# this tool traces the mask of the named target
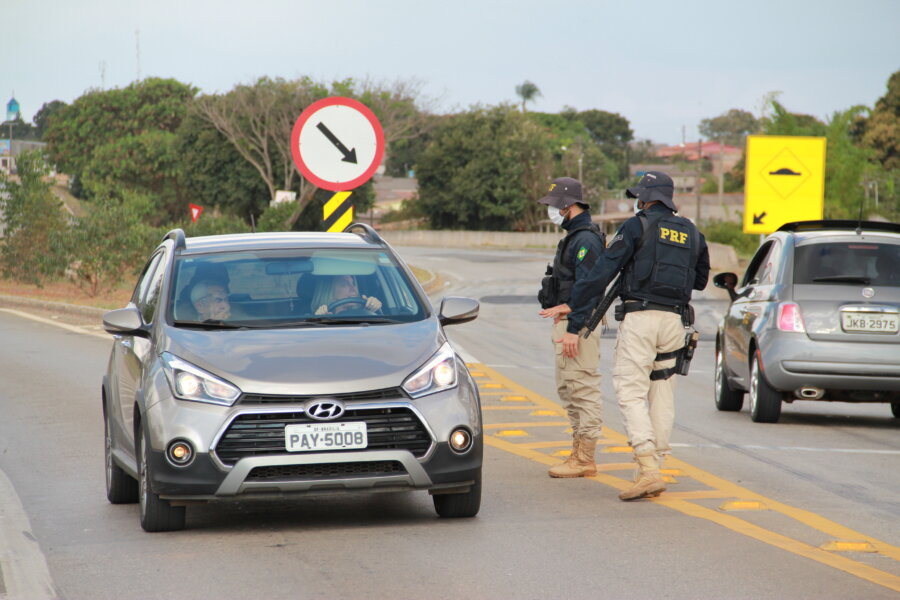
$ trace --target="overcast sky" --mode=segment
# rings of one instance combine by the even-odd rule
[[[823,118],[857,104],[871,105],[885,93],[888,76],[900,68],[900,6],[899,0],[745,0],[620,1],[362,0],[247,0],[243,2],[173,0],[0,0],[0,99],[15,93],[27,121],[44,103],[56,99],[71,102],[91,87],[125,87],[139,75],[177,78],[208,93],[221,92],[264,75],[291,79],[308,74],[323,81],[351,77],[390,81],[398,78],[422,80],[424,94],[437,99],[439,112],[516,100],[515,86],[527,79],[537,84],[542,93],[531,108],[554,113],[568,105],[579,110],[595,108],[620,113],[630,121],[636,136],[666,143],[680,143],[684,126],[688,140],[697,139],[697,122],[737,107],[757,114],[764,94],[778,90],[787,109]],[[136,36],[140,41],[140,62],[136,50]]]

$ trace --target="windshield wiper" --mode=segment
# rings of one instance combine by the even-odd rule
[[[835,282],[856,283],[866,285],[870,284],[870,278],[861,276],[841,275],[835,275],[833,276],[826,276],[813,278],[812,282]]]
[[[312,317],[303,321],[308,323],[327,324],[394,324],[401,323],[401,321],[384,317],[375,316],[357,317],[319,316],[321,317]]]
[[[190,321],[178,320],[174,321],[175,326],[189,327],[212,330],[219,329],[247,329],[250,327],[246,324],[242,324],[210,319],[205,321]]]

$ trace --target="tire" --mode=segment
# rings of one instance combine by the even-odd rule
[[[139,465],[139,475],[140,523],[142,528],[148,532],[172,531],[184,529],[185,523],[185,507],[174,507],[166,500],[160,499],[158,495],[152,492],[149,482],[148,465],[149,452],[146,441],[145,434],[141,432],[138,443]]]
[[[725,372],[724,357],[722,352],[717,346],[716,353],[715,378],[714,392],[716,408],[720,411],[740,411],[743,405],[744,399],[744,392],[740,390],[735,390],[730,386]]]
[[[111,504],[125,504],[134,503],[139,500],[139,489],[138,482],[121,468],[113,459],[111,447],[112,443],[108,419],[104,416],[105,460],[106,497]]]
[[[444,518],[468,518],[476,516],[480,509],[481,497],[481,476],[479,472],[478,476],[468,492],[449,494],[437,494],[432,496],[435,510],[439,517]]]
[[[749,394],[751,418],[753,422],[774,423],[778,421],[781,413],[782,395],[766,382],[759,364],[759,353],[754,353],[752,361],[750,380],[750,389]]]
[[[892,402],[891,405],[891,409],[892,413],[895,418],[900,418],[900,402]]]

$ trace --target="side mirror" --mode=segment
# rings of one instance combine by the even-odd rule
[[[135,334],[142,333],[143,321],[139,311],[135,306],[130,306],[125,308],[114,310],[106,313],[103,317],[103,327],[108,333],[115,334]]]
[[[462,297],[447,297],[442,300],[439,315],[439,320],[442,325],[459,324],[468,322],[474,320],[478,315],[480,305],[478,301],[470,298]]]
[[[722,288],[727,290],[731,301],[734,301],[738,296],[735,291],[735,288],[737,284],[738,278],[736,274],[731,272],[723,272],[725,273],[720,273],[714,276],[713,283],[715,287]]]

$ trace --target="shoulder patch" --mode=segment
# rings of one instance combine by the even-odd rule
[[[614,236],[610,242],[609,241],[608,247],[612,246],[618,242],[622,241],[624,238],[622,233],[618,233],[615,237]]]
[[[580,261],[584,259],[588,251],[586,247],[585,246],[581,246],[577,253],[576,258]]]

